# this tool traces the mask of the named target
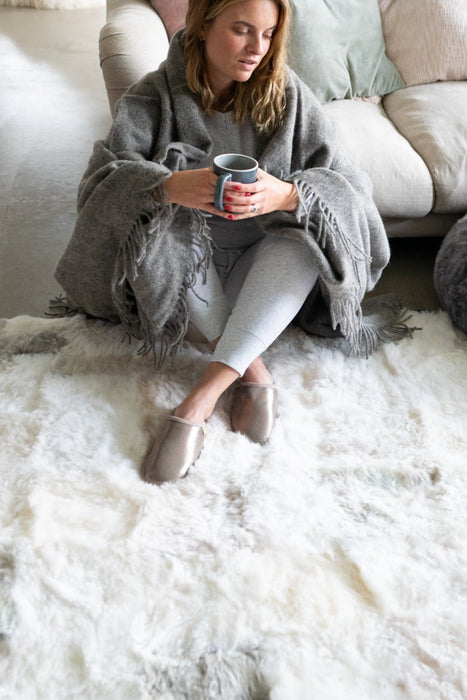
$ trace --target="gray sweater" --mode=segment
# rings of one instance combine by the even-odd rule
[[[78,191],[78,216],[74,233],[55,273],[71,307],[91,315],[122,322],[130,334],[144,341],[142,350],[153,350],[160,362],[167,351],[179,346],[187,328],[186,291],[193,283],[194,273],[205,265],[210,249],[209,216],[201,211],[171,205],[165,198],[164,180],[174,171],[198,167],[212,152],[212,143],[199,99],[186,86],[182,31],[173,37],[166,62],[127,91],[120,101],[108,138],[97,142]],[[382,222],[374,204],[369,177],[354,167],[339,147],[321,106],[306,86],[289,70],[286,94],[287,108],[284,122],[272,135],[256,135],[255,156],[262,168],[276,177],[296,183],[300,201],[297,213],[277,211],[256,218],[263,231],[301,239],[311,248],[319,271],[320,288],[330,315],[331,326],[347,338],[353,352],[367,354],[381,339],[377,329],[364,322],[360,308],[364,294],[374,286],[389,258],[389,246]]]

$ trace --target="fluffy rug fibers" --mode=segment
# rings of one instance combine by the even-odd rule
[[[160,487],[142,482],[137,472],[144,455],[170,409],[179,402],[210,359],[204,346],[189,344],[156,375],[151,357],[138,355],[136,345],[123,342],[121,327],[83,318],[41,319],[24,316],[1,322],[0,421],[0,699],[54,699],[272,700],[460,700],[467,697],[467,432],[466,427],[467,337],[454,329],[445,311],[413,313],[414,337],[383,346],[367,360],[350,358],[293,328],[284,333],[265,356],[280,391],[280,414],[271,441],[263,448],[228,430],[229,392],[209,421],[206,448],[186,478]]]

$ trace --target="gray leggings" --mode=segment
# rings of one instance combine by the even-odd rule
[[[233,368],[242,376],[253,360],[262,354],[287,326],[295,316],[316,282],[318,274],[310,252],[304,243],[281,236],[267,235],[251,245],[243,248],[215,249],[207,271],[207,278],[204,283],[201,273],[187,297],[189,319],[209,342],[220,338],[211,360],[221,362]]]

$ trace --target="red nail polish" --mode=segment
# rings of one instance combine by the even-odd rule
[[[226,201],[231,201],[229,202],[233,201],[233,198],[229,196],[227,196],[226,199]]]
[[[231,207],[227,205],[226,206],[225,204],[224,209],[230,211],[231,209]]]
[[[233,215],[229,215],[228,218],[229,219],[231,220],[235,218],[234,217]]]
[[[241,187],[237,186],[236,185],[234,189],[237,191],[240,191],[241,189]]]
[[[250,196],[253,194],[250,192],[246,193],[245,192],[245,196],[249,197]]]

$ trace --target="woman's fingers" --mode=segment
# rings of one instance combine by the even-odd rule
[[[265,185],[263,178],[262,171],[258,171],[258,178],[255,183],[243,184],[232,181],[226,183],[224,191],[224,206],[225,210],[233,214],[235,219],[242,218],[247,218],[258,215],[262,206],[263,196]]]
[[[235,218],[247,218],[280,210],[285,211],[295,211],[298,205],[298,199],[295,186],[291,183],[283,181],[265,172],[259,170],[257,183],[249,184],[229,183],[229,188],[225,187],[224,207],[233,214]]]
[[[186,207],[203,209],[214,203],[214,191],[216,178],[211,168],[204,168],[196,170],[188,170],[175,172],[165,181],[167,195],[171,203],[181,205]]]
[[[266,193],[268,182],[263,171],[258,171],[258,178],[255,183],[245,184],[234,182],[230,182],[226,183],[224,193],[224,208],[233,215],[234,219],[242,219],[254,217],[266,212]]]

